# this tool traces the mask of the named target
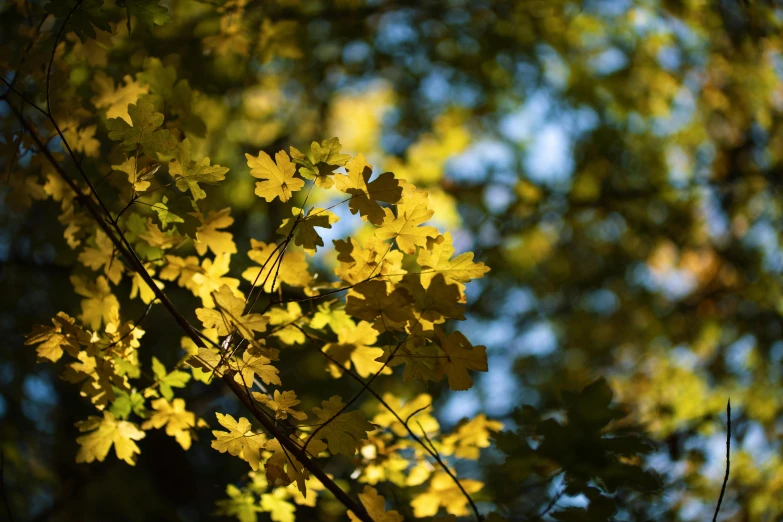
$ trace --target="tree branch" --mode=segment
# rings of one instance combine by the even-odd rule
[[[730,405],[730,398],[727,403],[727,426],[726,449],[726,470],[720,494],[713,518],[713,522],[717,522],[717,518],[727,485],[729,479],[730,469],[730,447],[731,425],[731,420],[730,416],[731,412]]]

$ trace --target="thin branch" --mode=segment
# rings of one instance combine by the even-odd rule
[[[713,522],[716,522],[720,508],[725,492],[729,478],[730,470],[730,448],[731,426],[731,417],[730,398],[727,403],[727,425],[726,448],[726,470],[720,494],[713,518]]]

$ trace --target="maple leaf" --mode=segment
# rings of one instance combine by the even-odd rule
[[[417,274],[409,274],[403,277],[402,286],[411,296],[415,310],[419,313],[416,325],[425,330],[432,330],[435,324],[442,324],[449,318],[464,320],[464,306],[460,304],[460,294],[459,287],[455,284],[447,285],[444,274],[436,274],[426,289],[422,286],[421,281]]]
[[[402,194],[402,188],[392,173],[388,172],[382,174],[370,183],[369,180],[372,175],[372,166],[367,163],[363,154],[358,154],[346,166],[347,175],[335,175],[334,180],[338,189],[352,196],[349,202],[349,208],[352,214],[358,213],[365,219],[377,226],[382,226],[385,215],[383,208],[377,202],[398,203]]]
[[[95,247],[88,246],[79,254],[78,259],[81,263],[93,270],[104,269],[104,273],[112,283],[116,285],[120,282],[124,269],[122,262],[116,258],[116,253],[113,242],[109,238],[102,230],[97,229],[95,234],[94,241]]]
[[[74,11],[69,2],[55,1],[51,1],[44,6],[45,10],[60,19],[68,19],[68,28],[77,35],[83,44],[89,39],[95,39],[96,35],[95,28],[107,32],[111,33],[111,26],[105,14],[100,10],[103,4],[103,0],[83,0]]]
[[[409,427],[420,436],[424,434],[431,436],[437,434],[440,428],[436,419],[426,411],[432,404],[432,397],[428,394],[421,394],[404,403],[402,399],[391,393],[383,393],[384,402],[404,420],[409,419]],[[397,437],[407,437],[408,432],[400,421],[390,411],[381,411],[372,419],[372,423],[384,428],[390,428]]]
[[[214,185],[225,179],[225,175],[229,169],[218,165],[210,165],[210,158],[206,157],[198,161],[192,159],[190,139],[186,138],[177,147],[174,153],[175,157],[169,165],[169,172],[175,180],[177,188],[182,191],[190,191],[194,200],[202,199],[206,197],[204,190],[200,187],[199,183]]]
[[[150,185],[148,179],[152,178],[159,168],[159,164],[155,163],[139,171],[137,169],[136,157],[132,156],[125,160],[121,165],[112,165],[113,171],[122,172],[126,174],[128,181],[136,192],[142,192],[148,189]]]
[[[274,244],[251,239],[251,249],[248,253],[248,257],[260,265],[260,267],[250,267],[243,272],[242,277],[246,280],[257,285],[263,284],[264,291],[270,293],[276,290],[283,283],[295,287],[305,287],[313,280],[308,271],[308,264],[303,253],[294,250],[291,246],[281,255],[281,249]]]
[[[295,177],[296,168],[284,151],[277,152],[274,163],[270,156],[263,151],[259,151],[259,155],[255,157],[246,153],[247,165],[251,168],[250,175],[263,180],[256,183],[255,194],[269,202],[279,197],[282,202],[286,202],[291,198],[293,193],[301,189],[304,185],[304,180]]]
[[[128,104],[128,111],[132,125],[121,118],[115,118],[107,120],[106,124],[109,131],[108,137],[115,141],[120,141],[123,148],[127,150],[138,150],[155,159],[158,152],[166,152],[176,146],[175,141],[168,130],[158,128],[163,122],[163,114],[155,112],[153,104],[143,98],[135,104]]]
[[[296,207],[292,207],[293,218],[285,218],[276,232],[282,235],[288,235],[291,231],[295,224],[296,226],[294,233],[294,243],[302,247],[308,254],[313,255],[317,250],[317,246],[323,246],[324,244],[322,239],[315,230],[316,227],[331,229],[331,225],[339,221],[339,217],[329,211],[319,208],[313,208],[304,217],[300,217],[302,210]]]
[[[100,141],[95,138],[94,135],[97,129],[97,125],[90,125],[80,129],[74,128],[63,130],[63,135],[65,139],[70,145],[73,151],[79,152],[88,157],[98,157],[100,154]]]
[[[174,398],[173,387],[184,388],[191,377],[190,374],[175,369],[171,372],[167,372],[166,368],[154,355],[152,358],[152,368],[157,386],[160,390],[163,397],[170,401]],[[150,387],[145,392],[145,397],[154,396],[158,396],[154,388]]]
[[[456,283],[462,296],[461,301],[465,300],[464,292],[465,284],[473,279],[482,278],[490,269],[483,263],[473,263],[474,254],[470,252],[463,253],[452,259],[451,257],[454,253],[451,234],[447,232],[434,239],[428,239],[426,249],[421,249],[417,258],[417,262],[421,268],[421,277],[422,285],[427,287],[437,273],[443,274],[447,284]]]
[[[294,302],[288,302],[285,308],[279,306],[271,308],[266,314],[269,318],[270,325],[276,326],[275,330],[273,335],[286,344],[290,345],[297,344],[303,344],[305,341],[305,335],[297,328],[293,324],[302,317],[302,310],[298,303]]]
[[[426,247],[428,238],[437,236],[437,229],[431,226],[420,226],[434,214],[433,210],[428,209],[428,192],[424,190],[417,190],[412,184],[401,182],[403,188],[401,201],[397,206],[397,216],[388,208],[383,209],[385,216],[382,226],[375,231],[376,237],[382,240],[395,239],[400,250],[407,254],[414,254],[417,246]]]
[[[258,470],[261,456],[261,450],[267,441],[262,434],[253,432],[250,422],[242,416],[238,423],[232,415],[216,412],[216,416],[219,423],[229,431],[212,430],[214,438],[211,447],[222,453],[227,452],[234,456],[238,456],[250,464],[252,470]]]
[[[378,333],[369,322],[361,321],[356,324],[349,320],[349,324],[337,331],[338,338],[337,343],[330,343],[324,346],[324,351],[346,368],[350,368],[352,362],[357,372],[361,377],[367,377],[380,371],[383,364],[376,361],[383,353],[383,349],[371,346],[377,341]],[[332,376],[336,378],[342,375],[341,371],[331,365]],[[392,374],[391,368],[384,368],[382,374]]]
[[[151,404],[156,411],[152,415],[149,420],[145,421],[141,426],[144,431],[153,428],[159,429],[166,425],[166,434],[173,437],[181,445],[183,449],[188,450],[191,445],[191,429],[195,427],[196,423],[196,418],[194,414],[186,410],[184,400],[180,398],[175,399],[171,402],[164,398],[153,400]]]
[[[218,335],[225,336],[236,330],[243,338],[251,340],[255,337],[254,332],[265,332],[269,318],[256,313],[244,314],[245,300],[234,295],[228,285],[224,285],[213,295],[214,301],[214,309],[208,308],[197,308],[196,314],[206,328],[216,328]]]
[[[117,457],[131,465],[135,465],[135,455],[141,452],[135,442],[145,437],[145,433],[134,423],[122,420],[118,421],[109,411],[103,411],[103,419],[92,415],[85,421],[80,421],[75,424],[81,432],[90,432],[84,435],[77,437],[76,442],[81,446],[76,456],[76,463],[84,462],[89,463],[95,460],[103,462],[113,444]]]
[[[253,397],[259,402],[263,404],[273,411],[276,419],[286,419],[289,415],[298,420],[303,420],[307,419],[307,414],[303,412],[294,410],[293,407],[302,402],[297,399],[295,391],[286,391],[282,392],[275,390],[272,399],[263,393],[253,392]]]
[[[440,349],[447,355],[446,359],[441,359],[444,371],[448,378],[449,385],[452,390],[459,391],[466,390],[473,386],[473,382],[467,370],[482,371],[488,371],[486,351],[485,346],[472,346],[464,335],[456,331],[446,336],[440,328],[435,329]]]
[[[242,293],[238,290],[240,281],[234,278],[222,277],[228,273],[230,264],[230,254],[225,253],[215,257],[214,261],[207,259],[202,260],[202,272],[193,274],[192,280],[196,288],[194,294],[201,298],[203,306],[209,308],[215,307],[212,297],[212,292],[218,290],[224,285],[229,287],[234,294],[239,297],[243,297]]]
[[[257,513],[262,511],[261,507],[257,505],[255,497],[251,491],[245,490],[241,490],[231,483],[226,488],[226,493],[230,498],[216,501],[218,508],[218,514],[236,517],[240,522],[257,522]]]
[[[295,522],[295,506],[288,500],[289,494],[286,488],[276,488],[270,493],[262,494],[260,498],[262,511],[267,512],[272,521],[277,522]]]
[[[391,246],[373,236],[369,236],[361,248],[351,237],[344,240],[332,240],[338,255],[339,266],[335,268],[335,274],[348,284],[356,284],[375,276],[387,276],[383,279],[397,283],[406,272],[402,267],[403,253],[398,250],[391,251]]]
[[[468,500],[461,490],[445,472],[436,472],[431,481],[428,491],[420,494],[410,503],[414,510],[414,516],[418,518],[436,515],[441,505],[449,513],[456,516],[462,516],[470,514],[467,507]],[[458,481],[467,494],[474,493],[482,489],[483,483],[475,480],[463,479]]]
[[[183,237],[176,233],[176,230],[164,232],[153,222],[151,218],[148,218],[145,225],[146,231],[138,233],[138,238],[143,240],[152,247],[162,250],[170,249],[182,241]]]
[[[422,382],[433,381],[440,381],[444,375],[437,367],[438,353],[436,346],[428,343],[426,338],[419,336],[411,336],[398,346],[384,346],[382,355],[377,360],[381,362],[387,362],[388,367],[394,367],[405,363],[403,382],[407,383],[417,379]]]
[[[211,212],[205,217],[199,213],[193,213],[199,220],[201,224],[197,231],[196,238],[194,245],[197,251],[201,256],[205,255],[208,248],[217,256],[224,254],[233,254],[237,252],[236,245],[233,240],[233,235],[229,232],[218,231],[220,229],[225,228],[233,224],[234,220],[230,215],[231,207],[219,211]]]
[[[129,104],[134,104],[142,96],[149,92],[149,87],[136,82],[130,75],[126,75],[123,79],[125,85],[115,87],[114,80],[102,71],[97,71],[91,82],[90,86],[95,94],[90,100],[96,108],[105,109],[107,119],[120,118],[130,124],[131,120],[128,110]]]
[[[378,494],[376,489],[366,485],[363,492],[358,495],[360,500],[371,519],[375,522],[403,522],[403,518],[398,512],[393,510],[387,512],[385,509],[385,501],[384,497]],[[351,522],[358,522],[360,519],[349,510],[348,515]]]
[[[445,455],[454,455],[459,458],[475,460],[479,459],[479,453],[481,448],[486,448],[490,446],[490,439],[493,432],[498,432],[503,429],[504,425],[499,421],[487,419],[486,415],[482,413],[471,419],[463,419],[454,431],[454,432],[442,438],[442,445],[441,452]]]
[[[127,26],[129,35],[131,31],[131,16],[135,16],[140,22],[150,29],[157,25],[158,26],[165,24],[171,20],[167,8],[159,5],[159,0],[116,0],[118,7],[126,7],[128,19]]]
[[[77,294],[87,298],[81,301],[82,313],[79,318],[93,330],[97,330],[102,323],[109,325],[119,323],[119,302],[116,297],[111,291],[107,280],[104,276],[99,276],[94,283],[90,282],[79,276],[72,275],[70,280]]]
[[[238,372],[235,376],[235,381],[249,388],[252,387],[254,376],[257,375],[264,383],[268,384],[281,385],[277,369],[270,364],[271,359],[264,355],[257,348],[250,348],[244,352],[242,362],[238,364]]]
[[[149,304],[156,299],[155,291],[150,287],[139,272],[134,272],[132,278],[132,285],[130,294],[130,298],[133,299],[138,295],[145,304]],[[153,266],[151,263],[147,263],[143,266],[150,276],[155,276],[155,271]],[[164,285],[160,280],[152,279],[158,289],[163,289]]]
[[[265,449],[273,453],[267,460],[265,466],[265,475],[270,486],[286,486],[295,482],[299,491],[304,495],[307,491],[306,486],[306,482],[309,477],[309,471],[289,452],[285,450],[277,439],[273,439],[266,442]],[[326,449],[326,445],[321,440],[316,440],[308,445],[308,454],[316,456]],[[299,441],[293,439],[299,446]]]
[[[321,144],[316,142],[312,142],[310,150],[307,154],[301,152],[294,147],[290,147],[291,156],[294,162],[300,166],[299,172],[305,179],[315,179],[316,186],[326,189],[331,188],[334,182],[330,177],[337,168],[345,165],[351,158],[349,155],[340,153],[341,145],[337,137],[327,140],[323,140]]]
[[[371,280],[359,284],[350,291],[347,298],[345,312],[355,318],[374,322],[375,329],[381,332],[391,329],[398,329],[408,321],[412,316],[409,308],[410,302],[404,290],[398,289],[389,294],[387,292],[387,283],[377,280]],[[357,296],[364,296],[363,300]]]
[[[37,351],[38,358],[55,362],[60,359],[64,351],[73,357],[77,357],[81,345],[87,345],[90,341],[90,335],[74,324],[75,320],[63,312],[59,312],[52,320],[53,326],[36,325],[32,332],[25,336],[25,345],[38,344]]]
[[[349,456],[353,456],[363,440],[367,440],[367,432],[374,430],[375,426],[367,421],[363,412],[356,410],[342,413],[333,418],[345,405],[340,397],[335,395],[327,401],[321,401],[321,408],[314,407],[313,411],[321,422],[320,426],[324,426],[316,434],[316,440],[324,438],[330,451],[334,453],[339,453]]]
[[[198,286],[193,280],[193,276],[198,273],[205,273],[199,264],[199,259],[195,256],[190,256],[183,258],[172,255],[166,255],[164,258],[166,264],[159,274],[159,277],[164,280],[171,281],[176,280],[178,285],[195,292],[197,291]]]

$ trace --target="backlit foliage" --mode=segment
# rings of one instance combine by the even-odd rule
[[[13,0],[0,4],[0,219],[0,275],[10,302],[0,318],[10,362],[0,364],[0,386],[16,386],[23,401],[0,395],[0,448],[8,457],[10,506],[30,518],[94,519],[203,517],[209,512],[242,520],[524,520],[702,520],[711,515],[722,474],[723,414],[728,395],[735,407],[732,474],[722,515],[733,520],[775,520],[781,517],[780,424],[780,253],[781,11],[773,2],[478,1]],[[6,417],[36,424],[38,438]]]

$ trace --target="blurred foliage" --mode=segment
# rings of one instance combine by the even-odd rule
[[[57,33],[76,2],[8,0],[0,8],[0,67],[4,79],[38,100],[50,60],[52,109],[75,152],[94,173],[107,172],[128,160],[111,148],[107,118],[133,121],[127,105],[146,95],[165,115],[166,128],[191,145],[187,154],[230,170],[200,179],[213,218],[230,206],[231,221],[213,230],[229,230],[239,250],[228,276],[208,260],[214,277],[236,277],[257,265],[245,253],[251,240],[271,242],[278,224],[292,215],[255,197],[244,154],[270,153],[338,135],[347,154],[363,153],[371,164],[428,190],[434,225],[450,232],[456,252],[470,250],[493,271],[466,288],[466,322],[460,328],[474,344],[486,345],[490,371],[469,391],[451,393],[442,385],[403,382],[399,376],[379,378],[377,388],[408,415],[433,400],[433,409],[414,417],[434,432],[457,433],[462,416],[494,423],[473,462],[459,462],[455,470],[485,484],[473,497],[489,520],[703,520],[711,517],[723,477],[726,399],[732,398],[732,472],[720,516],[725,520],[773,521],[782,517],[781,388],[781,174],[783,135],[783,12],[773,1],[600,0],[556,1],[169,0],[84,1],[60,38]],[[135,468],[117,459],[76,465],[76,424],[95,412],[51,366],[35,366],[35,349],[24,346],[24,335],[62,310],[79,310],[68,278],[79,257],[70,247],[82,241],[79,222],[65,230],[56,222],[66,202],[39,201],[63,192],[61,187],[43,184],[53,169],[38,156],[26,158],[17,152],[32,147],[6,103],[0,103],[4,203],[0,207],[0,279],[3,283],[0,433],[10,507],[18,520],[207,520],[215,512],[247,519],[285,520],[295,492],[272,493],[262,475],[211,449],[208,435],[198,438],[187,453],[160,429],[148,432]],[[466,514],[457,503],[450,512],[437,498],[460,498],[437,473],[426,486],[399,465],[387,439],[372,440],[359,454],[370,461],[390,450],[385,464],[348,480],[352,464],[343,461],[326,471],[342,476],[340,484],[376,507],[379,492],[404,517]],[[331,380],[319,358],[302,356],[279,364],[280,373],[304,376],[298,394],[319,397],[327,387],[350,397],[351,383]],[[167,368],[175,366],[181,333],[157,306],[144,320],[145,337]],[[241,407],[216,387],[188,390],[188,408],[211,422],[215,409],[241,416]],[[178,185],[184,198],[165,202],[183,234],[204,225],[186,214],[199,188]],[[338,520],[346,515],[334,498],[324,495],[314,508],[301,498],[295,511],[305,519]],[[108,193],[121,191],[124,183],[146,182],[119,172],[95,183]],[[196,309],[202,300],[171,284],[172,299]],[[447,460],[461,451],[443,435],[434,440]],[[147,307],[137,299],[122,309],[129,319],[140,317]],[[120,396],[121,413],[137,409],[138,397]],[[371,233],[362,228],[350,232],[361,246]],[[337,252],[327,252],[318,263],[335,267]],[[63,154],[59,138],[52,138],[51,149]],[[161,253],[149,245],[147,260]],[[332,210],[347,218],[347,205]],[[376,411],[370,398],[361,408]]]

